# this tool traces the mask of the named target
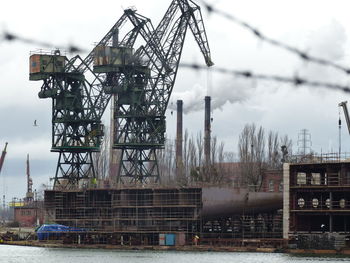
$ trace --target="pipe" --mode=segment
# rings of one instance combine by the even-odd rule
[[[183,165],[182,154],[183,131],[183,101],[181,100],[177,100],[177,122],[176,141],[176,176],[179,178],[182,174]]]
[[[206,165],[209,165],[210,163],[210,154],[211,148],[210,150],[211,136],[211,126],[210,122],[211,116],[210,118],[211,106],[211,97],[209,96],[205,96],[205,111],[204,130],[204,149],[205,161]]]
[[[282,208],[283,204],[283,198],[282,193],[270,192],[249,192],[248,189],[235,189],[227,187],[204,187],[202,190],[202,203],[203,205],[201,215],[204,218],[213,218],[226,216],[230,216],[234,214],[257,213],[261,213],[275,211]]]

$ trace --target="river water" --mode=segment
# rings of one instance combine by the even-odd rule
[[[350,257],[322,256],[323,257],[311,256],[300,256],[277,253],[248,253],[226,252],[190,252],[168,251],[127,251],[99,249],[70,249],[52,248],[28,247],[4,245],[0,245],[0,263],[87,263],[91,262],[98,263],[222,263],[275,263],[294,262],[298,263],[339,262],[350,262]]]

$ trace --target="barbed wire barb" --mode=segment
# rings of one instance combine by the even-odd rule
[[[343,85],[332,83],[317,81],[308,80],[300,77],[297,74],[293,77],[288,77],[275,75],[261,74],[256,74],[251,71],[242,71],[224,68],[215,66],[211,70],[219,73],[248,78],[264,80],[268,80],[277,82],[288,83],[298,86],[305,85],[305,86],[320,87],[343,91],[344,92],[350,93],[350,86]],[[207,67],[194,63],[181,63],[179,67],[188,68],[196,71],[203,70],[207,70]]]
[[[295,47],[286,44],[282,42],[275,39],[269,37],[265,35],[255,27],[244,21],[236,17],[232,14],[216,8],[204,0],[199,0],[203,5],[206,9],[209,14],[215,13],[227,19],[248,30],[256,37],[261,40],[266,42],[272,45],[283,49],[287,51],[300,57],[301,59],[315,63],[320,65],[332,67],[338,70],[342,71],[350,76],[350,68],[345,67],[341,65],[335,63],[326,59],[321,58],[309,55],[306,51],[303,51]]]
[[[3,31],[2,36],[0,39],[2,39],[9,42],[18,41],[22,42],[22,43],[38,45],[38,46],[46,48],[53,48],[58,49],[65,50],[69,53],[89,52],[87,50],[71,44],[67,45],[57,45],[39,40],[32,39],[20,36],[16,34],[12,33],[8,31]]]

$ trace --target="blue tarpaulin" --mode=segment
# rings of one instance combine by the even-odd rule
[[[58,237],[59,236],[63,233],[72,232],[80,232],[85,231],[84,229],[71,227],[58,224],[43,224],[36,230],[37,234],[39,240],[44,240],[49,238],[50,237],[54,236]]]

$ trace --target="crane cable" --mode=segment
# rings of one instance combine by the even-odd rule
[[[339,158],[340,160],[341,150],[341,114],[340,107],[342,107],[338,105],[338,114],[339,118],[338,122],[339,132]]]

